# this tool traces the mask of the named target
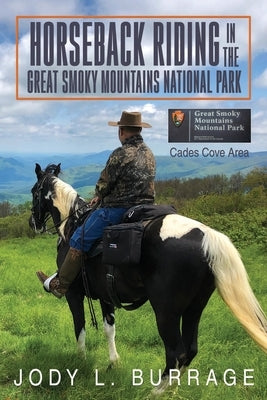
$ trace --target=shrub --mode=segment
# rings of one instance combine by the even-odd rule
[[[28,221],[29,219],[29,212],[25,212],[19,215],[9,216],[8,216],[4,218],[0,218],[0,239],[15,238],[24,237],[22,236],[30,237],[34,237],[34,232],[30,229]]]

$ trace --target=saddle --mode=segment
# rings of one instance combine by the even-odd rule
[[[92,258],[101,253],[103,253],[103,263],[111,264],[115,265],[128,263],[139,264],[141,253],[141,246],[143,235],[148,226],[152,222],[156,219],[169,214],[175,214],[176,210],[173,206],[167,205],[145,204],[141,204],[132,207],[126,211],[120,224],[109,226],[105,228],[103,238],[98,240],[92,247],[87,256]],[[122,248],[126,254],[119,254]]]
[[[139,222],[146,221],[151,221],[157,218],[170,214],[175,214],[177,213],[176,209],[172,206],[168,205],[144,204],[141,204],[132,207],[128,210],[126,212],[123,217],[122,222],[127,223]]]
[[[147,296],[143,296],[135,300],[130,304],[126,305],[122,305],[116,290],[115,277],[115,269],[119,266],[127,266],[129,275],[131,271],[128,266],[134,266],[139,264],[141,259],[142,240],[145,230],[153,221],[166,215],[176,213],[175,207],[165,205],[152,205],[144,204],[132,207],[125,213],[120,224],[109,226],[104,229],[103,240],[89,252],[89,257],[93,257],[102,252],[102,263],[107,264],[106,283],[109,296],[113,305],[118,308],[122,307],[127,310],[133,310],[144,304],[147,300]]]
[[[116,265],[131,264],[135,265],[140,263],[141,255],[141,250],[143,235],[145,230],[150,223],[156,219],[168,214],[176,213],[176,210],[172,206],[143,204],[141,205],[133,206],[125,213],[120,224],[106,227],[103,236],[103,263],[108,264]]]

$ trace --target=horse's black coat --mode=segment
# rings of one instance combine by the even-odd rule
[[[158,329],[165,346],[166,354],[166,362],[165,375],[172,368],[181,367],[189,364],[197,352],[197,332],[200,316],[207,302],[215,287],[214,279],[207,262],[204,258],[201,246],[203,234],[198,228],[194,229],[180,239],[170,238],[164,241],[160,238],[159,233],[164,215],[150,225],[144,236],[141,263],[134,270],[132,266],[117,267],[114,274],[117,292],[122,303],[130,303],[145,297],[149,300],[155,313]],[[52,199],[54,194],[53,179],[59,172],[51,166],[46,172],[37,171],[38,183],[32,188],[33,200],[31,223],[34,218],[37,228],[41,228],[47,213],[51,213],[55,226],[59,227],[61,221],[58,210],[54,207]],[[114,307],[111,302],[107,288],[106,280],[107,266],[101,263],[101,254],[88,260],[87,276],[92,297],[100,300],[103,314],[108,320],[113,322]],[[78,340],[79,335],[85,324],[85,318],[83,302],[85,293],[81,276],[79,276],[72,285],[66,296],[70,308],[73,316],[76,337]],[[60,268],[68,249],[68,242],[75,225],[73,223],[74,213],[68,220],[65,226],[66,238],[60,240],[58,247],[57,265]],[[181,319],[183,324],[180,329]],[[46,196],[50,192],[52,196]]]
[[[130,303],[144,298],[150,301],[155,314],[158,330],[165,346],[166,360],[164,375],[168,375],[170,369],[180,368],[188,366],[197,353],[197,341],[199,321],[203,310],[215,288],[215,278],[203,249],[203,238],[204,234],[200,228],[193,228],[180,237],[168,237],[164,240],[159,236],[165,216],[162,216],[151,223],[145,232],[142,245],[142,253],[140,265],[135,267],[127,265],[116,268],[114,273],[118,297],[122,303]],[[36,172],[38,180],[32,189],[33,199],[32,215],[30,219],[30,224],[33,228],[43,229],[47,214],[51,214],[57,231],[62,223],[59,211],[54,205],[55,193],[54,183],[59,171],[59,166],[50,166],[47,171],[43,171],[37,163]],[[101,254],[88,260],[87,275],[92,298],[100,300],[103,316],[110,325],[114,325],[114,307],[107,288],[106,274],[109,266],[102,264]],[[70,288],[66,296],[68,303],[73,315],[76,339],[85,326],[85,319],[83,302],[85,293],[81,276],[79,276]],[[75,226],[73,222],[77,220],[77,208],[85,206],[85,202],[77,196],[75,203],[70,208],[64,231],[65,237],[61,238],[58,248],[57,264],[59,268],[63,261],[68,247],[69,238]],[[236,262],[236,268],[244,269],[236,261],[237,257],[232,245],[225,244],[225,249],[233,252],[232,260]],[[229,243],[219,233],[218,239],[222,243]],[[255,311],[263,321],[265,321],[255,305]],[[230,289],[234,291],[232,283]],[[265,337],[260,340],[265,342]]]

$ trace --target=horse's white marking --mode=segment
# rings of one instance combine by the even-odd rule
[[[170,376],[168,375],[161,380],[161,381],[159,385],[152,390],[152,395],[155,396],[159,396],[163,394],[166,390],[169,387],[173,385],[173,382]],[[180,373],[178,378],[180,381],[180,379],[185,372],[187,368],[186,366],[183,366],[179,369]],[[174,371],[176,371],[175,369]]]
[[[170,385],[169,384],[169,379],[167,375],[166,377],[162,378],[162,379],[159,385],[152,390],[152,395],[155,396],[161,396],[166,390]]]
[[[43,197],[45,197],[46,200],[47,198],[47,200],[51,198],[52,194],[52,191],[49,190],[47,194]]]
[[[84,328],[83,327],[79,335],[77,343],[78,352],[84,356],[85,358],[85,341],[86,333]]]
[[[169,238],[176,238],[178,239],[189,232],[194,228],[198,228],[205,232],[207,228],[205,225],[195,220],[176,214],[171,214],[164,217],[162,225],[160,231],[160,236],[163,241]]]
[[[116,349],[115,338],[115,324],[111,325],[107,323],[106,317],[104,320],[104,331],[107,338],[108,343],[109,355],[110,362],[113,364],[120,359]]]

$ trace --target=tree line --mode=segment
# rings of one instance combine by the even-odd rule
[[[212,194],[222,195],[240,192],[241,193],[247,193],[257,187],[261,187],[265,191],[267,188],[267,167],[256,168],[245,175],[239,172],[228,177],[223,174],[212,175],[201,178],[178,178],[166,180],[159,180],[155,183],[157,199],[159,202],[164,199],[168,199],[172,198],[178,201],[180,200],[193,199],[202,196],[206,196]],[[31,202],[27,202],[23,204],[14,205],[7,201],[0,202],[0,218],[2,218],[13,215],[18,215],[30,211],[31,207]]]
[[[216,194],[220,195],[224,194],[228,194],[236,192],[241,192],[246,193],[259,186],[267,190],[267,168],[263,168],[256,168],[244,176],[241,172],[239,172],[228,177],[223,174],[211,175],[201,178],[192,178],[186,179],[182,178],[178,178],[156,182],[156,191],[160,198],[165,197],[172,197],[178,200],[181,199],[193,199],[203,195]]]
[[[156,181],[156,203],[161,204],[170,204],[174,206],[178,213],[202,222],[229,235],[235,242],[242,245],[256,241],[263,244],[267,251],[267,237],[266,233],[267,223],[267,168],[257,168],[245,175],[238,173],[228,177],[225,175],[217,175],[207,176],[203,178],[179,179],[173,179],[161,181]],[[23,237],[35,237],[34,232],[30,229],[28,221],[30,216],[31,202],[19,205],[14,205],[4,200],[0,205],[0,239]]]
[[[14,205],[7,201],[2,201],[4,202],[0,202],[0,218],[3,218],[12,215],[19,215],[30,210],[31,206],[31,202],[27,202],[23,204],[15,205]]]

